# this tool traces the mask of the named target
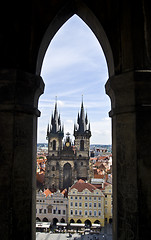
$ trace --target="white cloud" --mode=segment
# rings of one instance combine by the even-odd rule
[[[109,118],[105,118],[98,122],[92,122],[91,125],[92,136],[91,139],[91,144],[97,143],[100,144],[111,144],[111,119]]]

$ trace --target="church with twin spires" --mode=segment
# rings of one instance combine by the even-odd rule
[[[69,188],[77,179],[89,180],[89,158],[90,142],[91,132],[90,127],[90,123],[88,123],[87,113],[84,112],[83,100],[82,99],[80,114],[78,112],[77,122],[74,126],[74,132],[73,134],[75,138],[73,145],[68,132],[64,140],[64,129],[61,123],[60,114],[58,114],[57,105],[57,101],[55,104],[55,108],[54,112],[51,117],[51,121],[48,125],[47,131],[48,149],[48,153],[46,165],[45,180],[45,187],[53,191],[60,189]]]

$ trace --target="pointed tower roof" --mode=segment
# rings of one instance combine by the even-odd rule
[[[51,134],[60,134],[58,135],[62,136],[64,135],[63,128],[61,125],[60,114],[58,114],[57,104],[57,100],[56,98],[54,113],[52,113],[51,117],[51,121],[50,125],[47,129],[47,137]]]
[[[86,125],[88,125],[88,121],[87,112],[85,117],[84,106],[83,101],[83,97],[82,95],[82,100],[80,114],[78,112],[77,122],[78,126],[76,128],[74,125],[74,135],[79,134],[77,135],[89,134],[90,137],[91,135],[90,128],[91,127]]]

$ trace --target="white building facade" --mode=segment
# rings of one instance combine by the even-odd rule
[[[52,225],[56,225],[57,222],[62,223],[66,223],[68,218],[68,201],[67,197],[64,197],[64,193],[63,195],[59,190],[57,192],[53,193],[52,193],[46,197],[44,193],[41,191],[37,192],[36,197],[36,221],[52,222],[51,223]]]

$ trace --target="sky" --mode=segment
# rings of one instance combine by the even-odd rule
[[[62,26],[51,41],[44,57],[42,68],[41,75],[45,83],[45,92],[40,98],[38,107],[41,112],[41,116],[38,120],[38,136],[37,143],[43,143],[47,142],[46,137],[47,126],[50,122],[50,118],[54,109],[57,95],[58,111],[61,117],[61,121],[64,126],[64,133],[70,132],[72,140],[74,140],[73,133],[74,123],[77,123],[77,117],[81,107],[82,95],[83,95],[84,110],[87,111],[88,119],[90,123],[92,136],[90,140],[90,144],[111,144],[111,120],[108,116],[111,106],[109,97],[105,93],[105,84],[108,78],[108,72],[107,65],[103,51],[100,44],[95,36],[88,26],[76,15],[74,15]]]

